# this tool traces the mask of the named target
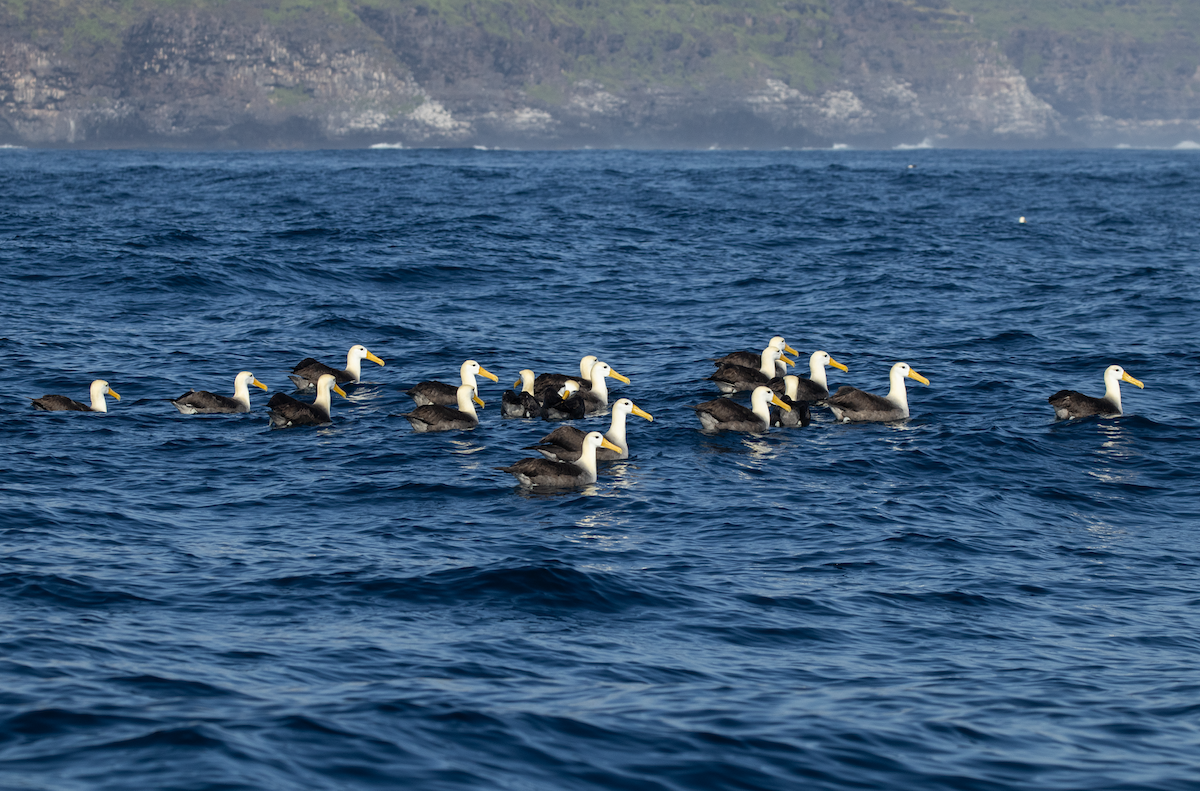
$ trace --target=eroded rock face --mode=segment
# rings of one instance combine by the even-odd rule
[[[1133,44],[1080,54],[1062,37],[1013,36],[1006,50],[973,34],[961,14],[890,0],[821,0],[806,17],[758,19],[733,15],[732,24],[770,30],[776,55],[810,63],[821,78],[794,82],[764,61],[748,58],[740,74],[725,73],[739,42],[730,34],[666,31],[635,43],[601,25],[591,30],[554,20],[535,6],[498,5],[501,23],[442,18],[420,5],[357,9],[357,16],[333,21],[318,14],[281,22],[192,11],[160,12],[140,18],[122,31],[119,40],[84,51],[0,27],[0,142],[25,145],[226,147],[407,145],[547,147],[607,146],[736,147],[927,144],[1023,146],[1120,142],[1120,137],[1200,138],[1200,67],[1158,92],[1158,110],[1111,75],[1155,55]],[[577,72],[584,61],[623,78],[595,80]],[[1013,63],[1036,63],[1032,85]]]

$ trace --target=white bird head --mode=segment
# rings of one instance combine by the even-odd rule
[[[798,356],[799,354],[796,350],[786,343],[783,336],[773,336],[767,345],[783,352]]]
[[[460,367],[460,377],[464,380],[472,379],[476,375],[480,375],[493,381],[498,382],[498,376],[486,370],[477,362],[473,360],[466,360]]]
[[[890,377],[894,382],[898,381],[902,382],[903,378],[911,378],[926,385],[930,384],[928,379],[914,370],[906,362],[898,362],[892,366],[890,373]]]
[[[358,360],[367,359],[381,366],[385,365],[384,361],[372,353],[364,346],[360,344],[351,347],[347,356]]]
[[[109,385],[108,381],[99,379],[93,381],[90,386],[89,391],[92,408],[97,411],[106,412],[107,410],[105,399],[105,395],[110,395],[119,401],[121,398]]]
[[[599,431],[594,431],[587,434],[584,439],[584,444],[595,448],[604,447],[614,451],[620,453],[621,449],[613,443],[605,438]]]
[[[240,371],[235,378],[235,390],[240,387],[248,390],[248,387],[252,385],[265,391],[269,390],[267,386],[256,378],[252,372],[248,371]]]
[[[786,411],[791,411],[791,407],[781,400],[768,385],[760,385],[753,390],[751,397],[752,407],[756,412],[767,408],[769,403],[780,407]]]
[[[1139,388],[1144,390],[1144,384],[1130,375],[1119,365],[1113,365],[1109,366],[1105,371],[1105,379],[1106,385],[1110,380],[1115,384],[1120,381],[1124,381],[1133,384]]]
[[[336,378],[331,374],[324,374],[319,377],[316,386],[318,397],[324,396],[328,400],[328,394],[331,390],[346,399],[346,392],[336,383]]]
[[[815,369],[818,367],[831,366],[839,369],[845,372],[848,371],[848,367],[843,364],[836,361],[826,351],[814,351],[810,357],[810,368]]]
[[[598,361],[592,366],[591,373],[591,380],[594,384],[605,377],[612,377],[627,384],[631,381],[628,378],[615,371],[608,363]]]
[[[612,413],[633,414],[643,418],[649,421],[653,421],[653,417],[648,413],[638,407],[629,398],[621,398],[612,405],[611,409]]]

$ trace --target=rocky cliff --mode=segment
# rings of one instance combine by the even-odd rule
[[[239,147],[405,145],[548,147],[610,146],[723,147],[950,145],[1056,146],[1060,145],[1167,144],[1200,139],[1200,56],[1189,16],[1173,26],[1169,0],[1154,0],[1162,23],[1135,34],[1094,25],[1063,32],[1063,24],[1027,27],[993,16],[977,21],[969,0],[936,8],[909,0],[721,0],[365,0],[359,5],[313,2],[148,2],[111,6],[43,0],[5,0],[0,18],[0,143],[45,146]]]

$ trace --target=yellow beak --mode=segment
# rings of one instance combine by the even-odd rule
[[[772,395],[772,403],[780,407],[786,411],[792,411],[791,407],[780,399],[777,395]]]
[[[784,355],[781,354],[780,361],[788,365],[795,366],[795,362]]]
[[[1133,384],[1139,388],[1144,389],[1144,386],[1142,382],[1136,379],[1127,373],[1123,373],[1122,378],[1123,381]]]
[[[252,382],[253,385],[267,392],[268,387],[263,383],[256,378],[254,378]]]
[[[485,403],[476,393],[472,393],[472,400],[481,408],[485,407]]]
[[[606,438],[602,438],[601,447],[607,448],[613,451],[620,453],[620,448]]]
[[[845,365],[834,360],[830,357],[830,365],[843,371],[848,373],[848,367]]]
[[[635,405],[632,408],[631,413],[638,416],[648,420],[649,421],[653,421],[653,417],[651,415]]]
[[[385,365],[384,361],[372,353],[368,351],[365,358],[381,366]]]
[[[498,382],[498,376],[488,371],[481,366],[478,374],[495,382]]]
[[[910,368],[909,372],[907,376],[926,385],[929,385],[929,380],[914,370]]]
[[[344,398],[347,397],[345,392],[340,386],[335,383],[332,388],[333,391]]]
[[[610,368],[609,376],[625,383],[630,383],[629,379],[615,370]]]
[[[800,353],[789,345],[785,344],[783,351],[798,357]]]
[[[107,395],[109,395],[115,398],[119,401],[121,397],[116,391],[109,387],[107,391]]]
[[[522,386],[522,381],[523,380],[519,379],[513,383],[513,388],[517,388]]]

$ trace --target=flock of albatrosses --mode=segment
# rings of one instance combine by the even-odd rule
[[[693,406],[703,430],[761,433],[772,427],[800,427],[810,425],[810,407],[826,406],[839,422],[890,422],[909,417],[905,378],[929,385],[929,381],[904,362],[895,362],[890,371],[890,389],[885,397],[844,385],[831,395],[827,384],[826,366],[849,370],[822,350],[810,354],[808,378],[787,374],[787,366],[797,364],[786,354],[799,355],[781,336],[774,336],[761,352],[736,351],[713,361],[718,369],[709,378],[725,396],[750,392],[750,407],[724,396]],[[630,380],[591,354],[581,359],[579,376],[522,370],[513,390],[503,392],[502,413],[505,417],[571,421],[611,410],[611,425],[605,434],[562,425],[528,448],[542,454],[499,469],[512,474],[523,486],[566,489],[596,482],[598,462],[629,458],[625,419],[631,414],[652,421],[653,417],[625,397],[609,406],[608,377],[628,384]],[[363,359],[384,366],[384,361],[359,344],[349,349],[345,368],[337,369],[307,357],[288,374],[298,391],[316,391],[312,403],[281,393],[275,393],[267,403],[273,428],[331,423],[331,392],[346,397],[341,385],[359,383]],[[475,404],[483,407],[476,376],[498,382],[498,377],[472,359],[461,365],[458,385],[426,380],[406,391],[417,407],[404,415],[417,433],[472,429],[480,423]],[[1104,373],[1105,395],[1098,398],[1063,389],[1048,398],[1059,420],[1122,413],[1120,386],[1122,380],[1143,389],[1144,384],[1113,364]],[[233,397],[193,389],[170,402],[183,414],[246,413],[251,410],[249,387],[269,388],[247,370],[235,376]],[[106,395],[121,400],[106,380],[96,380],[90,386],[90,405],[57,394],[31,400],[35,408],[47,411],[107,412]]]

